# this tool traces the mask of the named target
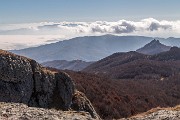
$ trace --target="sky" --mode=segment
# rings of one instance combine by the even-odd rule
[[[180,6],[180,0],[0,0],[0,43],[1,41],[0,49],[18,49],[50,43],[79,36],[92,35],[112,34],[121,35],[140,35],[158,37],[180,37]]]
[[[98,21],[96,20],[116,21],[122,19],[134,20],[138,20],[151,17],[160,20],[164,19],[169,20],[173,20],[180,19],[180,15],[179,13],[180,9],[179,4],[180,6],[180,0],[0,0],[0,23],[15,23],[40,22],[47,21],[51,22],[70,21]]]

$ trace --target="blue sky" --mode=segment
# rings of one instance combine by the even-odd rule
[[[160,20],[180,20],[180,0],[0,0],[0,24],[11,23],[21,23],[38,22],[51,21],[55,22],[66,21],[96,21],[100,20],[111,21],[117,21],[121,19],[134,20],[138,20],[146,18],[154,18]]]

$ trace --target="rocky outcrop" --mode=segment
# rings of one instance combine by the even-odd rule
[[[0,103],[0,119],[3,120],[48,120],[46,119],[51,120],[98,120],[98,118],[96,119],[91,117],[91,115],[87,112],[67,111],[63,111],[52,109],[37,108],[33,107],[28,107],[27,105],[20,103]]]
[[[60,72],[53,72],[43,67],[35,61],[24,57],[15,55],[10,53],[6,51],[0,50],[0,102],[8,102],[23,103],[29,106],[47,108],[54,108],[64,110],[70,110],[73,102],[73,97],[76,93],[75,92],[74,84],[71,78],[66,73]],[[96,113],[93,108],[92,105],[87,102],[85,102],[89,108],[87,108],[94,112],[89,113],[95,118],[99,116],[93,113]],[[84,111],[88,111],[86,110],[84,109]],[[85,100],[87,100],[86,97]]]
[[[130,118],[124,118],[119,120],[180,120],[180,106],[177,106],[173,108],[155,108],[145,113],[140,114],[132,117]]]

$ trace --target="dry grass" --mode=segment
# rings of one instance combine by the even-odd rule
[[[24,59],[30,62],[35,61],[31,59],[23,56],[17,55],[13,53],[3,50],[0,49],[0,56],[4,56],[8,57],[6,56],[14,57],[22,59]],[[50,70],[42,66],[41,67],[43,72],[47,74],[50,74],[55,75],[53,74],[58,73],[58,71],[56,71]]]
[[[5,55],[9,54],[7,55],[11,54],[11,55],[13,54],[7,51],[1,50],[0,48],[0,55]]]
[[[23,56],[17,55],[13,53],[0,49],[0,56],[3,55],[7,55],[5,56],[9,55],[15,57],[20,57],[24,59],[26,59],[30,61],[33,59],[28,58]]]
[[[47,74],[50,73],[48,74],[53,74],[58,73],[56,71],[52,71],[44,67],[42,67],[42,71]]]

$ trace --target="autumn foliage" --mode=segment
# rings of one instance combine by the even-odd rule
[[[152,56],[145,55],[134,52],[124,53],[118,53],[114,54],[91,65],[86,69],[82,72],[78,72],[70,71],[66,70],[65,72],[69,74],[76,84],[76,88],[84,93],[89,98],[96,110],[99,115],[104,119],[116,119],[124,117],[128,117],[140,113],[145,112],[153,108],[160,107],[168,107],[175,106],[180,104],[180,64],[178,54],[180,57],[180,49],[173,49],[173,51],[163,53],[158,55]]]

